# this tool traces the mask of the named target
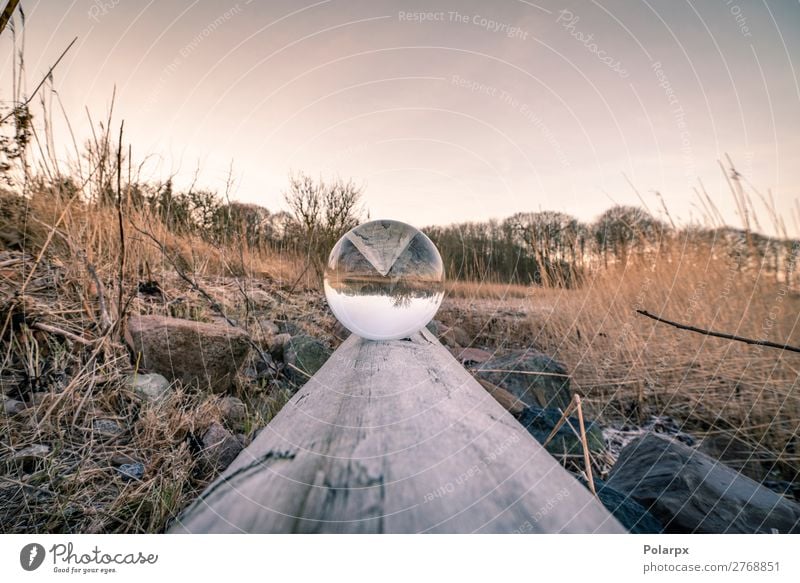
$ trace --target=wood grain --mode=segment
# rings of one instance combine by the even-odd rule
[[[233,463],[175,522],[170,532],[377,533],[456,532],[622,533],[625,529],[527,433],[525,429],[484,390],[427,330],[409,340],[374,342],[351,336]]]

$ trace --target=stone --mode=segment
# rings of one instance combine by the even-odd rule
[[[525,408],[517,417],[519,421],[533,437],[543,444],[563,415],[557,409],[545,409],[534,405]],[[565,455],[583,455],[583,446],[580,437],[580,427],[578,419],[574,417],[568,417],[567,421],[559,429],[551,441],[546,445],[546,449],[555,456]],[[595,422],[587,422],[584,418],[587,441],[590,452],[597,453],[604,451],[606,446],[601,429]],[[570,424],[574,429],[570,429]]]
[[[49,455],[51,450],[50,446],[42,444],[33,444],[22,449],[12,455],[12,460],[22,462],[45,458]]]
[[[523,403],[513,395],[504,389],[479,378],[478,377],[477,382],[508,411],[514,415],[519,415],[525,408]]]
[[[27,405],[24,402],[13,399],[4,399],[3,404],[3,411],[5,415],[12,416],[16,415],[22,412],[27,409]]]
[[[133,480],[137,481],[141,481],[144,476],[145,468],[142,463],[136,462],[137,463],[123,464],[116,469],[124,480],[129,481]]]
[[[245,425],[247,411],[244,403],[239,398],[229,396],[221,399],[218,404],[221,416],[226,425],[232,429],[238,431],[243,430]]]
[[[296,382],[304,383],[320,369],[330,356],[332,352],[323,342],[308,335],[299,335],[291,338],[284,350],[284,361],[287,365],[287,376]]]
[[[457,360],[466,366],[474,366],[486,362],[492,358],[493,354],[489,351],[476,348],[450,348],[449,350]]]
[[[800,533],[800,505],[796,504],[718,461],[679,442],[650,433],[632,442],[625,447],[609,474],[608,485],[625,495],[632,497],[651,512],[664,526],[666,533],[770,533],[774,529],[781,533]]]
[[[203,445],[202,456],[207,463],[218,471],[222,471],[229,466],[243,449],[241,442],[229,431],[220,424],[215,422],[211,424],[203,435],[202,439]]]
[[[663,530],[663,525],[645,508],[630,497],[623,494],[614,489],[602,480],[595,477],[593,479],[598,499],[615,518],[632,534],[660,534]],[[586,481],[582,478],[578,479],[588,488]]]
[[[722,432],[706,436],[698,446],[698,450],[724,463],[756,481],[761,482],[768,476],[773,464],[770,460],[770,453],[762,448],[757,448],[731,433]]]
[[[92,425],[93,433],[98,437],[106,439],[114,438],[123,432],[122,428],[115,420],[98,418],[93,420]]]
[[[521,351],[514,351],[501,356],[495,356],[473,369],[476,375],[509,391],[527,405],[545,408],[558,408],[564,411],[572,399],[569,377],[564,367],[548,356],[532,349]]]
[[[141,373],[131,375],[126,379],[125,384],[137,397],[144,401],[154,403],[160,401],[170,394],[171,385],[170,381],[160,374],[156,373],[150,373],[148,374]]]
[[[161,374],[169,379],[179,380],[186,385],[194,385],[219,393],[227,391],[233,386],[236,375],[248,355],[250,348],[248,336],[243,330],[229,326],[152,315],[144,316],[131,316],[128,320],[126,340],[134,353],[134,358],[143,369]]]
[[[113,465],[118,466],[135,464],[140,462],[134,458],[128,455],[120,453],[115,453],[117,454],[112,455],[109,461]]]

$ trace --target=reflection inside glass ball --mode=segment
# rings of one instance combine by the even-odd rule
[[[345,234],[332,249],[325,272],[324,287],[327,300],[335,316],[348,330],[366,339],[385,340],[405,338],[422,329],[437,312],[444,296],[444,268],[439,252],[427,236],[410,225],[395,220],[378,220],[364,223]]]

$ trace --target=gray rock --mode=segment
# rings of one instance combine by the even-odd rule
[[[113,438],[121,434],[123,431],[122,427],[115,421],[110,419],[104,419],[100,418],[98,419],[94,419],[92,423],[92,430],[95,435],[101,438],[108,439]]]
[[[663,525],[649,512],[641,505],[630,497],[615,490],[602,480],[594,478],[595,491],[599,500],[631,534],[660,534],[663,530]],[[586,480],[579,478],[582,483],[587,486]]]
[[[22,412],[27,409],[27,405],[23,402],[13,399],[5,399],[3,403],[3,411],[5,415],[12,416],[16,415]]]
[[[533,437],[543,444],[563,415],[556,409],[544,409],[534,405],[526,408],[516,417]],[[583,453],[583,446],[579,437],[580,431],[580,426],[577,418],[568,417],[568,421],[563,424],[546,447],[554,456],[565,455],[578,455]],[[591,452],[602,452],[606,447],[601,428],[595,422],[584,422],[588,446]],[[574,427],[575,431],[568,426]]]
[[[307,335],[299,335],[291,338],[284,351],[284,361],[287,365],[287,376],[296,382],[304,383],[320,369],[333,352],[321,341]]]
[[[235,431],[240,431],[244,429],[245,422],[247,413],[245,404],[238,398],[229,396],[224,398],[219,401],[219,409],[223,420],[228,427]]]
[[[218,471],[222,471],[229,466],[243,449],[242,444],[233,434],[218,423],[212,423],[203,435],[202,441],[204,448],[202,452],[202,456],[207,463]]]
[[[762,448],[753,447],[743,440],[730,433],[723,432],[706,436],[699,445],[698,450],[720,461],[757,481],[761,482],[768,476],[773,464],[770,460],[771,454]]]
[[[170,381],[160,374],[156,373],[144,374],[139,374],[129,375],[126,381],[126,386],[138,397],[142,400],[148,402],[157,402],[166,397],[170,392],[171,385]]]
[[[116,470],[124,480],[129,481],[134,480],[141,481],[144,475],[145,469],[144,464],[137,462],[136,463],[124,464],[120,465]]]
[[[525,351],[514,351],[505,355],[493,357],[474,369],[475,374],[509,391],[527,405],[545,408],[560,408],[563,412],[572,400],[569,379],[566,369],[562,365],[545,354],[530,349]],[[512,371],[510,372],[487,372],[489,371]]]
[[[781,533],[800,532],[800,505],[793,503],[720,462],[679,442],[649,433],[626,446],[610,473],[607,484],[616,490],[632,497],[650,511],[664,526],[667,533],[769,533],[773,528]]]
[[[186,385],[194,384],[217,393],[225,392],[233,386],[236,374],[248,355],[250,348],[247,334],[243,330],[225,325],[199,322],[153,315],[145,316],[132,316],[128,319],[126,341],[143,368],[163,375],[169,379],[182,381]]]
[[[140,462],[136,459],[128,455],[121,453],[114,453],[109,460],[110,463],[116,466],[135,464]]]
[[[50,446],[42,444],[34,444],[29,446],[28,446],[17,452],[12,455],[12,460],[22,462],[45,458],[49,455],[51,450]]]

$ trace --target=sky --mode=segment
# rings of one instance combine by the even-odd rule
[[[730,225],[742,225],[717,160],[728,152],[739,170],[766,196],[769,191],[792,236],[798,234],[797,204],[800,175],[800,2],[735,0],[469,1],[301,0],[214,2],[203,0],[21,0],[27,18],[25,40],[28,87],[32,88],[73,38],[79,39],[54,72],[54,83],[78,139],[90,136],[86,108],[97,120],[106,113],[116,86],[115,118],[125,120],[125,139],[132,144],[134,163],[144,161],[142,177],[157,180],[175,173],[177,186],[188,186],[198,166],[200,186],[222,190],[232,162],[236,181],[235,198],[279,211],[290,172],[303,171],[315,176],[351,178],[365,188],[365,203],[373,218],[395,218],[418,226],[504,217],[520,211],[557,210],[589,222],[612,204],[638,204],[660,214],[659,191],[674,219],[685,223],[703,220],[695,189],[700,179]],[[0,100],[10,98],[11,39],[6,32],[0,38]],[[761,231],[773,232],[764,212]]]

